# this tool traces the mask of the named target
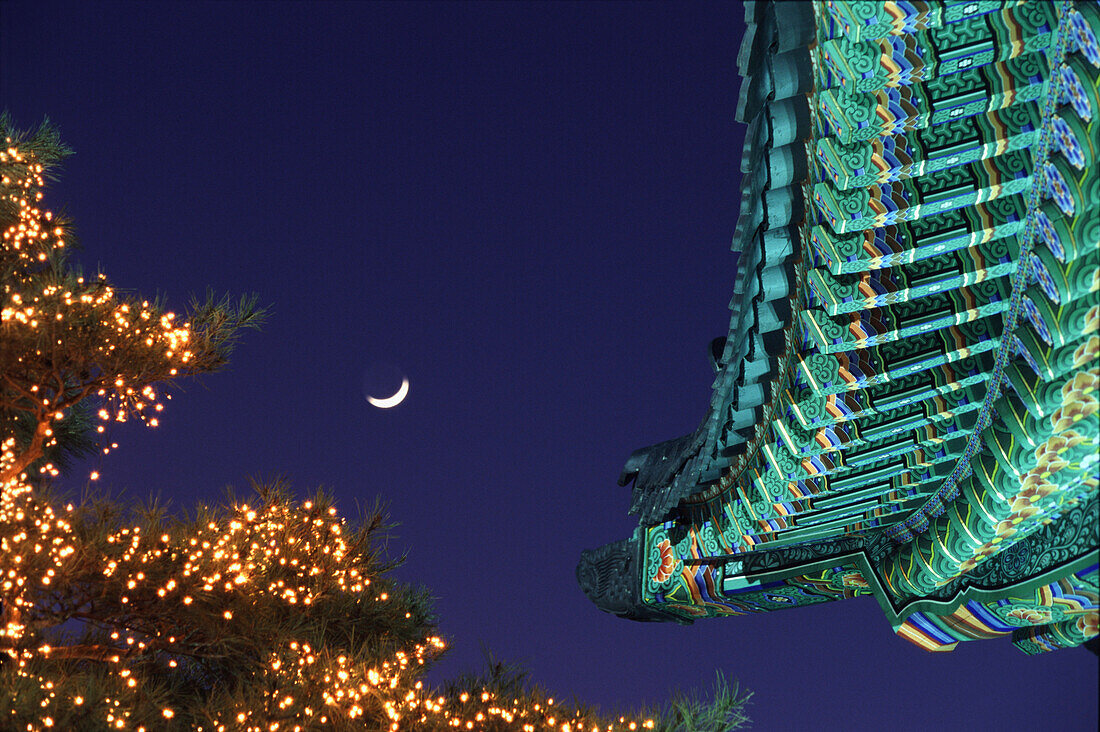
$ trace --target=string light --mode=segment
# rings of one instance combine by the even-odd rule
[[[257,506],[234,505],[225,516],[176,533],[154,533],[127,525],[105,535],[97,562],[104,581],[121,588],[119,603],[148,607],[150,602],[200,603],[204,611],[219,614],[228,624],[257,611],[267,599],[294,606],[340,595],[396,603],[391,592],[373,593],[366,555],[348,542],[345,520],[320,503],[295,504],[278,493]],[[477,729],[490,720],[529,730],[607,730],[652,729],[654,721],[625,719],[607,725],[549,700],[502,699],[489,690],[448,698],[430,691],[419,678],[427,664],[446,648],[440,636],[430,636],[378,663],[316,646],[306,640],[291,640],[272,650],[260,671],[261,704],[226,708],[213,727],[260,731],[290,720],[310,728],[381,714],[393,730],[419,729],[433,720],[457,729]],[[32,671],[50,659],[83,658],[102,662],[125,695],[98,706],[106,723],[117,729],[133,729],[131,708],[143,681],[135,670],[154,660],[169,669],[187,669],[195,649],[168,628],[119,623],[99,647],[76,649],[31,642],[36,634],[18,619],[37,612],[48,578],[70,574],[77,541],[72,522],[38,499],[30,485],[8,481],[0,498],[0,571],[4,600],[17,610],[0,631],[0,647],[19,663],[19,675],[37,680],[42,703],[38,729],[89,702],[82,695],[64,699],[53,695],[50,676]],[[170,720],[179,709],[165,707],[162,715]]]
[[[67,273],[62,265],[68,237],[65,225],[41,207],[44,165],[9,139],[0,155],[0,255],[5,275],[0,296],[0,333],[4,337],[0,444],[0,663],[12,665],[22,710],[34,706],[35,718],[18,720],[26,731],[86,727],[145,731],[187,718],[197,730],[245,730],[257,732],[347,727],[354,720],[383,720],[390,730],[418,730],[428,726],[476,730],[491,721],[517,729],[571,732],[653,728],[653,720],[604,722],[540,697],[506,700],[487,689],[449,699],[425,687],[419,676],[447,646],[433,634],[383,653],[367,647],[332,649],[308,635],[276,641],[259,661],[252,682],[260,697],[228,702],[200,719],[148,679],[195,672],[200,660],[223,638],[248,637],[256,613],[284,612],[290,618],[315,611],[323,619],[327,603],[393,608],[392,617],[414,622],[406,601],[381,578],[369,576],[380,566],[365,541],[369,531],[350,529],[326,499],[297,503],[281,491],[262,494],[259,505],[238,504],[166,531],[159,526],[121,525],[86,506],[56,509],[34,479],[59,475],[57,467],[44,458],[79,401],[97,398],[95,435],[106,436],[109,424],[137,419],[154,428],[163,407],[156,384],[216,367],[220,356],[209,335],[148,302],[122,296],[100,274],[90,279]],[[47,631],[77,617],[97,633],[95,642],[71,644]],[[76,692],[66,683],[75,662],[96,670],[96,686]],[[31,440],[18,438],[12,415],[35,421]],[[213,637],[200,619],[217,617],[220,636]],[[111,441],[100,447],[104,455],[119,446]],[[0,728],[14,720],[0,717]]]
[[[64,227],[56,224],[52,213],[35,205],[42,198],[43,168],[32,153],[22,153],[7,139],[8,148],[0,153],[0,163],[6,172],[0,182],[0,202],[13,212],[0,238],[0,252],[6,267],[0,302],[0,322],[5,342],[5,407],[32,413],[37,428],[29,445],[16,445],[14,440],[5,441],[0,453],[0,480],[9,480],[22,473],[48,449],[58,444],[52,425],[65,419],[70,408],[93,392],[107,402],[96,414],[102,420],[114,419],[121,422],[136,414],[149,426],[156,426],[159,420],[144,415],[147,407],[156,413],[164,409],[152,384],[187,369],[195,355],[190,346],[192,334],[188,324],[177,325],[173,313],[161,313],[147,301],[136,302],[123,298],[101,276],[91,281],[65,274],[59,257],[67,242]],[[83,348],[97,357],[95,373],[78,373],[68,352],[73,348]],[[49,462],[37,472],[53,477],[59,473]],[[88,333],[98,340],[88,344]]]

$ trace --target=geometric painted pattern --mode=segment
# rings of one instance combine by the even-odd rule
[[[635,451],[619,482],[632,485],[631,510],[640,520],[632,537],[583,553],[577,580],[598,607],[631,619],[687,621],[813,604],[867,594],[875,597],[899,635],[929,650],[951,650],[959,641],[1007,636],[1027,654],[1077,645],[1096,635],[1097,503],[1100,467],[1100,4],[1093,2],[817,0],[797,3],[746,2],[746,34],[737,61],[743,80],[736,120],[746,125],[740,206],[732,247],[737,256],[729,332],[710,345],[715,382],[705,418],[693,434]]]

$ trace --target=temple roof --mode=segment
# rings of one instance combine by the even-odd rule
[[[633,485],[629,511],[639,517],[639,530],[615,555],[629,556],[639,607],[628,611],[616,600],[617,615],[684,620],[769,607],[762,577],[810,597],[826,597],[827,576],[804,581],[804,571],[828,558],[847,557],[844,591],[873,593],[897,626],[943,586],[956,586],[961,597],[976,566],[1010,547],[1041,543],[1042,529],[1078,508],[1095,513],[1098,473],[1100,358],[1100,185],[1096,162],[1100,139],[1100,7],[1097,3],[897,2],[833,0],[799,3],[745,2],[746,32],[736,60],[743,80],[735,118],[746,126],[739,207],[732,243],[729,332],[711,343],[712,396],[696,431],[633,452],[618,481]],[[1094,537],[1074,541],[1074,562],[1097,551]],[[594,588],[590,553],[579,570]]]

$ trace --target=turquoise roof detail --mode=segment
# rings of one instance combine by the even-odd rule
[[[577,582],[598,607],[629,619],[681,622],[873,595],[897,634],[929,651],[950,651],[958,642],[1004,636],[1029,655],[1084,644],[1097,636],[1100,452],[1100,6],[1097,2],[816,0],[801,3],[745,2],[746,35],[736,61],[743,80],[735,118],[746,127],[729,331],[711,343],[712,397],[695,432],[633,452],[618,481],[632,490],[629,511],[640,519],[631,537],[582,553]]]

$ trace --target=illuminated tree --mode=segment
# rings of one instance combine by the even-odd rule
[[[524,684],[522,677],[496,664],[485,677],[461,679],[439,692],[427,688],[419,678],[445,645],[435,633],[426,594],[390,580],[377,540],[384,527],[378,509],[355,527],[340,517],[324,493],[298,503],[284,485],[257,486],[255,502],[230,501],[220,509],[201,507],[193,518],[169,520],[155,504],[122,516],[113,502],[103,500],[55,509],[30,486],[6,487],[0,511],[2,598],[21,610],[9,620],[0,643],[7,656],[0,670],[0,708],[13,710],[0,728],[84,730],[113,729],[250,730],[373,729],[581,730],[604,729],[728,730],[737,726],[745,698],[721,684],[715,704],[677,702],[664,716],[608,719],[575,704],[563,704]]]
[[[118,293],[102,275],[86,279],[65,263],[72,236],[67,224],[39,207],[45,177],[67,152],[46,124],[31,136],[18,134],[5,116],[0,125],[6,144],[0,155],[0,269],[3,285],[0,327],[0,692],[0,729],[25,730],[438,730],[728,730],[740,725],[745,698],[721,683],[711,705],[679,700],[664,715],[605,718],[577,705],[557,703],[505,666],[491,665],[487,677],[460,679],[439,692],[425,687],[421,675],[445,647],[435,630],[427,594],[386,577],[394,565],[379,549],[386,526],[377,507],[353,525],[340,516],[323,493],[299,502],[280,481],[254,486],[254,497],[173,516],[155,503],[124,512],[117,501],[99,496],[69,503],[49,483],[68,457],[102,446],[107,422],[137,418],[154,427],[162,405],[157,394],[178,378],[214,371],[225,363],[236,332],[260,321],[254,299],[234,306],[210,297],[179,319],[158,304]]]
[[[72,239],[68,224],[39,207],[44,179],[68,152],[47,122],[31,136],[17,133],[6,115],[0,121],[5,148],[0,154],[0,226],[3,230],[0,259],[3,290],[0,301],[0,422],[7,437],[0,446],[0,483],[26,473],[25,480],[56,473],[56,462],[63,462],[68,453],[87,451],[94,443],[87,433],[90,402],[94,400],[98,419],[122,421],[135,417],[154,427],[162,406],[155,386],[168,384],[181,377],[213,372],[224,365],[239,329],[257,325],[262,317],[254,299],[243,299],[237,308],[210,295],[204,303],[195,302],[191,316],[182,320],[159,304],[119,292],[101,274],[87,279],[66,262]]]

